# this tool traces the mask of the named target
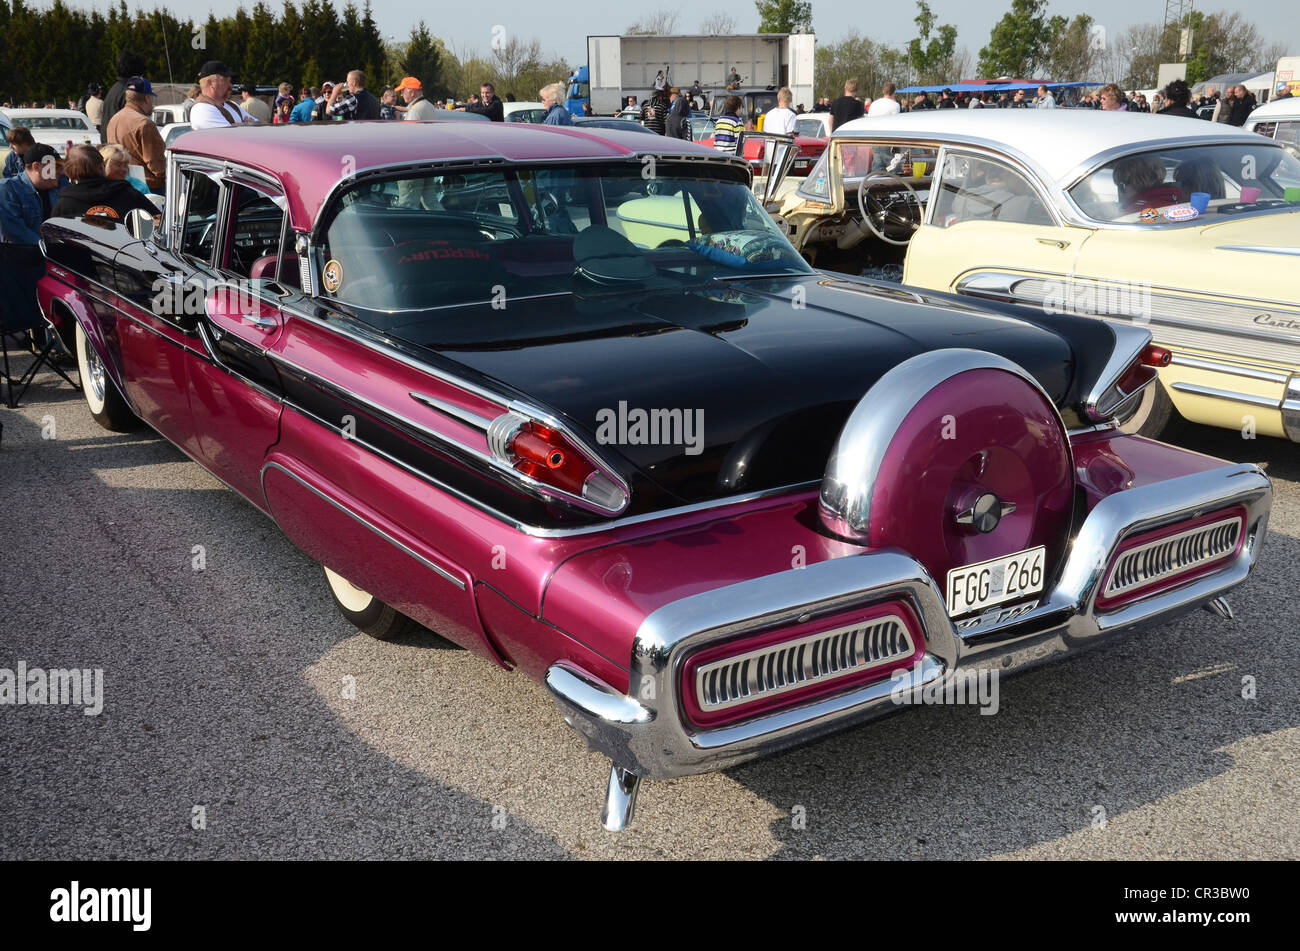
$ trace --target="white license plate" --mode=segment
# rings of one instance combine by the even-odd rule
[[[1040,592],[1043,588],[1045,548],[1040,546],[1007,556],[950,570],[948,574],[946,598],[950,617],[956,617],[994,605]]]

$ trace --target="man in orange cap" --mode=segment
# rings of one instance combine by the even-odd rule
[[[414,77],[408,76],[402,79],[396,88],[406,104],[405,119],[418,121],[437,118],[437,109],[424,97],[421,82]]]

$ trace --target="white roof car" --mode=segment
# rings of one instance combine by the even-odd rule
[[[157,105],[152,109],[151,117],[156,126],[162,127],[172,124],[185,122],[184,107],[182,103]]]
[[[545,120],[546,108],[541,102],[529,101],[522,102],[504,102],[504,118],[506,122],[520,122],[537,124]]]
[[[28,127],[36,142],[50,145],[61,155],[65,154],[67,143],[100,145],[101,140],[98,130],[84,113],[68,109],[15,109],[4,110],[10,125]]]
[[[796,121],[796,133],[801,136],[816,138],[829,138],[831,134],[831,114],[827,112],[809,112],[797,114]]]
[[[1128,151],[1139,141],[1152,148],[1162,143],[1174,144],[1185,140],[1188,145],[1198,140],[1220,141],[1229,136],[1249,137],[1252,133],[1221,123],[1207,123],[1203,120],[1149,114],[1078,109],[1038,110],[1034,109],[958,110],[930,110],[886,116],[866,117],[849,122],[835,130],[834,138],[867,134],[950,141],[974,145],[992,143],[1039,173],[1042,178],[1065,188],[1089,169],[1101,163],[1108,153]]]
[[[1244,125],[1245,129],[1285,142],[1300,144],[1300,97],[1292,97],[1272,101],[1261,105],[1252,111]]]

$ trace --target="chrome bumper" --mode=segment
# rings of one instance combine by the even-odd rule
[[[1263,547],[1271,501],[1270,480],[1254,465],[1230,465],[1116,493],[1102,500],[1087,517],[1073,544],[1057,584],[1038,608],[1003,625],[958,632],[949,619],[940,589],[922,566],[904,552],[884,550],[845,557],[697,594],[658,608],[640,626],[633,649],[629,696],[566,663],[551,666],[545,680],[568,723],[620,769],[638,778],[667,778],[726,768],[901,709],[890,694],[979,668],[1018,671],[1101,642],[1111,635],[1158,624],[1206,605],[1246,579]],[[696,648],[761,627],[795,624],[898,596],[915,606],[926,637],[926,657],[903,678],[880,682],[740,723],[700,731],[685,721],[680,701],[681,665]],[[1095,599],[1118,546],[1127,537],[1237,503],[1246,507],[1245,537],[1236,558],[1211,574],[1105,613],[1095,611]]]

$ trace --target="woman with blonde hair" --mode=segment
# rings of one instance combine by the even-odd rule
[[[147,184],[141,180],[129,175],[131,160],[130,153],[121,145],[111,143],[99,146],[99,151],[104,163],[104,176],[111,180],[124,180],[138,191],[145,195],[150,193]]]

